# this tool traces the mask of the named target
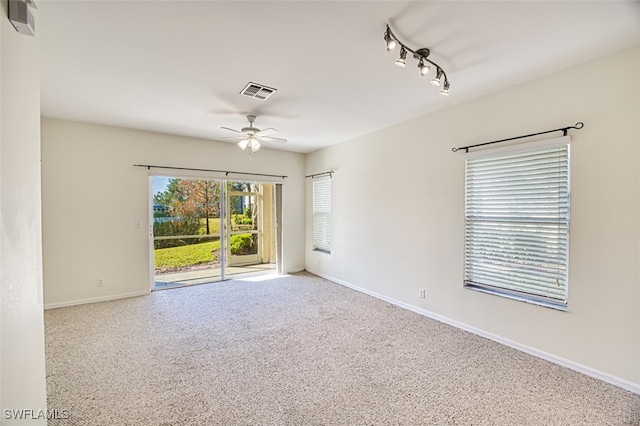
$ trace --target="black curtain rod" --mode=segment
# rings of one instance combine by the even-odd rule
[[[585,123],[579,122],[574,126],[570,126],[562,128],[551,130],[525,135],[494,141],[488,142],[472,145],[456,148],[452,148],[452,152],[456,152],[460,150],[465,150],[466,153],[468,153],[470,148],[474,148],[476,147],[498,143],[530,137],[550,133],[560,131],[562,131],[564,136],[567,136],[568,129],[582,129]]]
[[[312,178],[320,176],[329,175],[331,179],[332,178],[332,174],[336,172],[332,170],[328,171],[315,174],[307,175],[306,174],[305,178]]]
[[[174,167],[168,166],[148,165],[134,164],[134,167],[145,167],[149,170],[152,168],[160,169],[181,170],[191,171],[214,172],[225,173],[226,177],[230,174],[270,177],[280,178],[284,179],[289,176],[257,173],[244,172],[230,171],[225,170],[203,169],[196,168]]]

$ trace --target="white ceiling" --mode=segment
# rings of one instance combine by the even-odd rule
[[[245,114],[257,114],[256,127],[276,127],[289,144],[268,144],[273,148],[307,153],[438,109],[445,108],[588,60],[640,42],[640,3],[636,1],[413,1],[253,1],[72,1],[40,0],[35,22],[41,45],[41,89],[42,115],[46,116],[210,139],[230,136],[221,126],[239,128],[246,125]],[[451,82],[450,97],[443,96],[429,82],[430,78],[419,77],[414,58],[407,58],[407,67],[403,69],[393,65],[399,51],[386,52],[383,36],[386,22],[410,48],[429,47],[432,58],[444,68]],[[239,93],[250,80],[279,89],[266,102],[244,97]],[[605,84],[610,75],[592,84]]]

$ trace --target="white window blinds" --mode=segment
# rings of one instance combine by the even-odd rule
[[[331,240],[331,176],[323,176],[325,177],[316,178],[312,180],[313,190],[313,249],[330,252]]]
[[[465,259],[464,282],[466,286],[555,307],[565,307],[567,302],[569,206],[569,147],[566,143],[560,146],[532,149],[515,153],[493,155],[466,160],[465,187]]]

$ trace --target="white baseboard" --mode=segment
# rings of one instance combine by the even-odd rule
[[[45,310],[53,309],[71,306],[114,300],[115,300],[146,295],[148,295],[152,292],[150,290],[146,291],[141,291],[137,292],[125,293],[94,298],[80,299],[70,301],[55,303],[47,304],[43,305]],[[302,268],[294,268],[283,273],[285,274],[291,274],[299,272],[305,271],[305,268],[301,267]]]
[[[44,307],[45,310],[58,308],[78,305],[92,303],[121,299],[140,296],[146,295],[150,295],[150,290],[146,290],[148,291],[143,291],[127,293],[98,297],[94,298],[80,299],[64,302],[45,304]]]
[[[472,333],[520,351],[562,366],[627,390],[636,394],[640,394],[640,384],[634,383],[612,375],[572,361],[502,337],[468,325],[452,319],[406,303],[372,291],[354,285],[344,281],[312,270],[307,268],[308,272],[344,286],[379,299],[400,307]]]

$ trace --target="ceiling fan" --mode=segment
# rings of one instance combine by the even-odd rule
[[[287,143],[286,139],[271,136],[267,136],[272,133],[277,133],[277,130],[273,128],[269,128],[262,130],[253,126],[253,124],[256,119],[256,115],[246,115],[247,119],[249,123],[249,127],[244,127],[240,130],[233,129],[228,127],[221,127],[221,128],[241,135],[235,137],[241,137],[237,145],[244,151],[248,146],[252,152],[257,152],[260,148],[262,142],[274,142]]]

